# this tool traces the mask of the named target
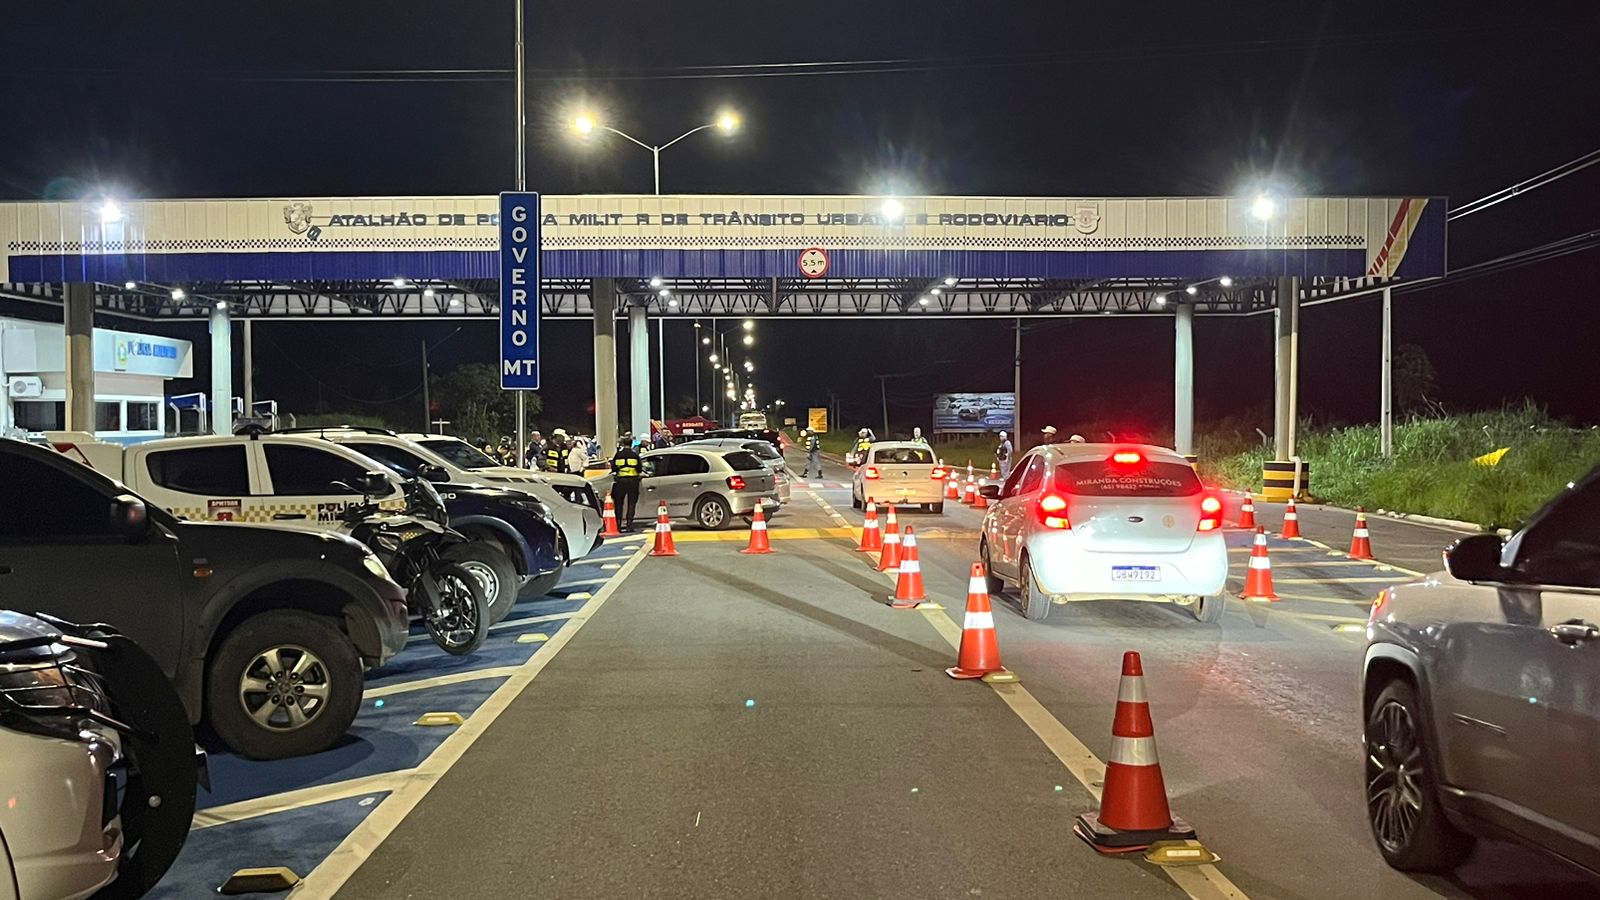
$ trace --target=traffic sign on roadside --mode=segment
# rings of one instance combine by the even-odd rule
[[[501,348],[500,377],[502,390],[537,390],[541,386],[538,361],[540,290],[540,194],[528,192],[506,192],[500,194],[500,318]]]
[[[820,278],[827,273],[830,261],[826,251],[818,247],[811,247],[802,251],[798,259],[798,266],[802,274],[807,278]]]

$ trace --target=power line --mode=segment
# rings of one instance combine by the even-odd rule
[[[1597,149],[1533,177],[1517,183],[1450,210],[1446,217],[1448,221],[1453,221],[1489,208],[1519,195],[1551,183],[1600,162],[1600,149]]]
[[[1395,286],[1394,291],[1417,291],[1488,275],[1498,274],[1536,263],[1550,260],[1600,247],[1600,229],[1595,229],[1451,271],[1446,277],[1408,285],[1401,283]]]

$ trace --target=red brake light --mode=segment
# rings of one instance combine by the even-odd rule
[[[1205,494],[1200,505],[1201,516],[1197,526],[1197,531],[1203,532],[1220,529],[1222,523],[1222,514],[1223,504],[1219,497],[1212,494]]]
[[[945,467],[936,467],[931,471],[930,478],[933,480],[941,480],[947,477],[948,471]]]
[[[746,488],[746,484],[742,476],[736,475],[727,477],[727,483],[730,490],[737,491],[741,491]]]
[[[1112,459],[1114,463],[1122,465],[1135,465],[1143,462],[1143,458],[1141,454],[1136,451],[1119,451],[1113,454]]]
[[[1060,529],[1071,529],[1070,520],[1064,515],[1060,515],[1066,510],[1067,502],[1065,498],[1052,493],[1041,498],[1038,503],[1038,519],[1046,527]]]
[[[879,470],[874,466],[867,466],[864,470],[864,477],[870,480],[877,479],[881,476]]]

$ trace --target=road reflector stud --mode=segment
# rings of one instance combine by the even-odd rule
[[[516,643],[522,644],[539,643],[548,641],[548,635],[541,633],[528,633],[517,636]]]
[[[931,601],[924,601],[916,608],[923,610],[943,610],[944,608],[941,604]]]
[[[419,726],[437,727],[442,726],[459,726],[464,724],[464,719],[458,712],[433,712],[425,713],[412,724]]]
[[[256,893],[281,892],[290,890],[300,882],[300,877],[287,867],[277,866],[271,867],[248,868],[235,871],[218,889],[219,893],[229,895]]]
[[[579,601],[593,598],[593,593],[586,591],[578,591],[567,594],[565,599],[569,601]]]
[[[1186,866],[1211,864],[1219,861],[1220,857],[1195,840],[1171,841],[1158,841],[1151,845],[1144,855],[1145,860],[1157,865],[1168,866]]]
[[[1008,670],[1003,671],[991,672],[981,677],[980,680],[986,683],[1016,683],[1021,680],[1016,673]]]

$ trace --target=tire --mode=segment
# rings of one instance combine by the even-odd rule
[[[483,590],[488,608],[488,621],[491,625],[503,620],[515,604],[522,583],[515,566],[498,542],[492,539],[476,538],[453,546],[441,555],[444,560],[455,563],[477,578]]]
[[[218,644],[208,664],[205,696],[206,715],[213,729],[228,746],[246,758],[265,760],[295,757],[329,749],[345,735],[360,708],[363,688],[362,665],[352,642],[332,621],[308,612],[277,610],[259,614],[242,622]],[[286,685],[292,693],[273,695],[271,688]],[[286,676],[281,682],[275,676],[281,672]],[[305,699],[312,693],[315,706]]]
[[[1200,596],[1189,608],[1191,612],[1200,623],[1213,624],[1221,621],[1225,611],[1227,598],[1225,592],[1213,595]]]
[[[1003,594],[1005,583],[1002,578],[994,574],[986,539],[980,542],[979,556],[985,572],[986,590],[993,597]]]
[[[943,514],[945,506],[945,502],[941,501],[929,505],[930,512],[934,514]]]
[[[433,589],[438,592],[442,615],[436,616],[428,603],[424,603],[423,616],[425,628],[438,646],[453,655],[462,656],[476,651],[486,639],[489,630],[488,607],[482,584],[472,572],[455,562],[435,567],[429,574],[434,581]]]
[[[545,596],[558,585],[565,570],[564,567],[547,575],[539,576],[529,579],[524,585],[521,592],[521,596],[531,599],[538,599]]]
[[[1366,773],[1368,822],[1381,854],[1390,866],[1407,872],[1442,872],[1454,868],[1470,853],[1474,840],[1451,825],[1440,804],[1424,718],[1413,686],[1399,679],[1387,683],[1366,712],[1365,739],[1367,751]]]
[[[693,515],[694,521],[702,528],[709,530],[720,530],[726,528],[730,523],[733,517],[729,505],[721,497],[714,495],[708,495],[700,499],[695,505]]]
[[[1020,566],[1018,590],[1024,613],[1031,622],[1042,622],[1050,612],[1051,601],[1048,596],[1039,591],[1033,576],[1031,562],[1027,556],[1023,556]]]

